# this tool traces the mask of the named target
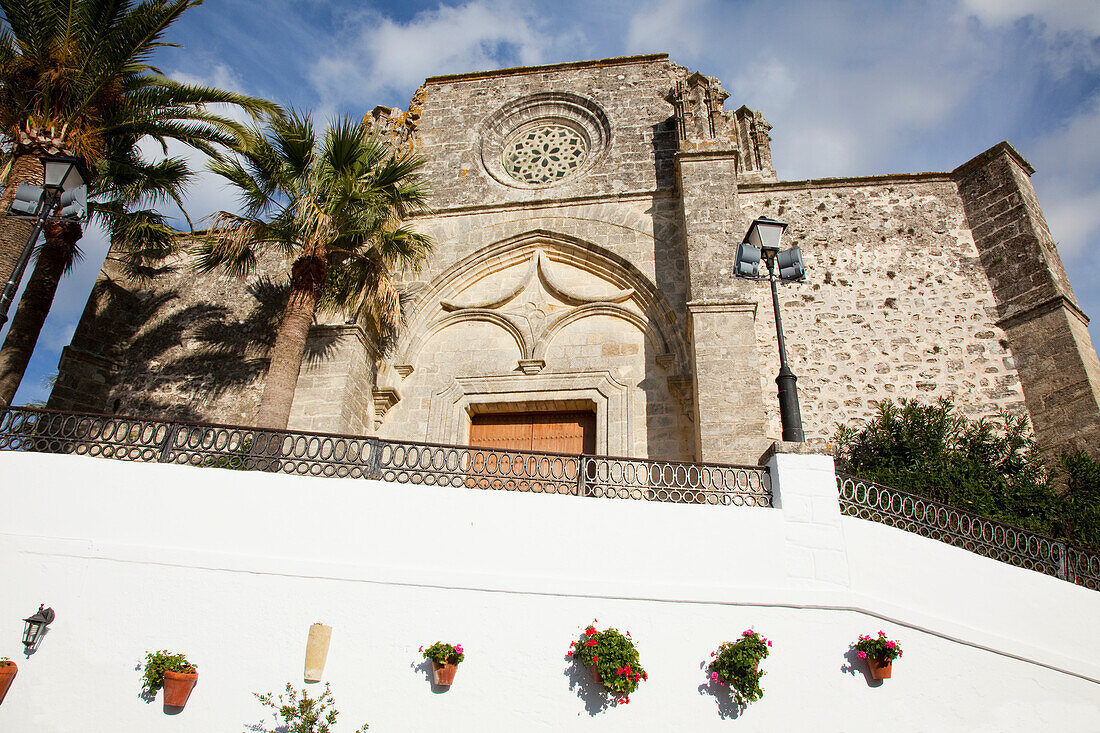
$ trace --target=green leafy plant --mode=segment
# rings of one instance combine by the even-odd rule
[[[453,645],[438,641],[427,648],[421,646],[420,650],[425,658],[441,665],[447,663],[457,666],[465,659],[462,644]]]
[[[272,729],[256,726],[257,733],[329,733],[336,722],[339,712],[336,708],[328,683],[321,694],[316,698],[311,698],[306,689],[299,692],[288,682],[285,693],[275,697],[273,693],[262,694],[254,693],[255,697],[266,707],[270,708],[275,712],[276,724]],[[369,729],[369,724],[364,724],[354,733],[361,733]]]
[[[760,678],[766,673],[759,669],[759,663],[768,656],[772,642],[750,628],[743,632],[741,638],[734,642],[723,642],[716,651],[711,653],[712,659],[707,668],[711,681],[722,686],[729,685],[736,701],[739,705],[744,706],[761,698],[764,692],[760,685]]]
[[[0,657],[0,666],[10,666],[14,664],[9,658],[5,657]]]
[[[629,695],[635,691],[642,680],[648,680],[648,674],[641,666],[638,652],[629,632],[622,633],[613,627],[600,632],[593,625],[598,622],[595,618],[593,624],[588,626],[578,640],[570,643],[571,650],[566,655],[586,668],[597,670],[605,688],[611,692],[623,696],[617,701],[625,704],[629,703]]]
[[[855,650],[860,659],[872,658],[884,662],[891,662],[903,654],[900,644],[894,640],[888,640],[884,631],[880,630],[877,636],[861,635],[858,641],[852,644],[851,648]]]
[[[1026,418],[1006,414],[997,420],[969,420],[946,398],[930,405],[911,400],[882,403],[874,417],[861,427],[839,426],[835,435],[838,469],[877,483],[948,504],[1019,527],[1094,548],[1100,548],[1100,463],[1084,452],[1059,456],[1057,473],[1044,466]]]
[[[142,679],[143,687],[143,694],[151,698],[162,688],[164,672],[169,671],[180,673],[192,673],[197,672],[197,667],[189,662],[183,654],[176,654],[170,653],[165,650],[146,653],[144,668]]]

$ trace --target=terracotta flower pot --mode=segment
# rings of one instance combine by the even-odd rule
[[[192,690],[197,682],[198,672],[186,673],[181,673],[170,671],[164,671],[163,678],[164,705],[171,707],[183,707],[186,703]]]
[[[457,665],[448,663],[440,663],[433,661],[433,675],[435,684],[441,686],[448,686],[452,685],[457,669]]]
[[[872,678],[878,680],[891,678],[892,670],[892,661],[887,661],[875,658],[868,657],[867,661],[871,672]]]
[[[4,666],[0,666],[0,703],[2,703],[18,671],[18,666],[13,662]]]
[[[603,687],[603,680],[601,675],[597,666],[594,665],[589,668],[591,673],[592,678],[595,683]]]

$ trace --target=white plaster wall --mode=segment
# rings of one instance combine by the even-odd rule
[[[307,627],[316,620],[335,626],[326,673],[342,712],[338,732],[370,721],[373,730],[664,730],[831,731],[894,730],[1100,730],[1100,637],[1095,633],[1100,594],[885,527],[832,515],[822,497],[830,473],[823,457],[781,456],[776,463],[783,509],[701,507],[277,476],[58,456],[0,453],[0,654],[17,659],[21,671],[0,711],[0,731],[243,731],[264,715],[250,692],[279,691],[288,680],[300,685]],[[592,619],[632,631],[650,678],[624,707],[600,711],[589,680],[573,674],[564,653],[581,627]],[[732,723],[703,685],[709,651],[751,625],[776,642],[763,682],[766,695]],[[200,681],[186,709],[176,717],[140,700],[138,665],[146,650],[184,651],[200,667]],[[892,679],[874,687],[844,658],[850,640],[882,628],[907,649]],[[435,694],[421,669],[417,647],[438,639],[463,642],[468,654],[452,690]],[[58,614],[38,653],[26,660],[20,652],[21,620],[43,601]]]

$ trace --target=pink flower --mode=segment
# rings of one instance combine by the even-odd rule
[[[881,630],[879,630],[878,633],[879,636],[884,637],[886,636],[885,632]]]
[[[712,672],[710,676],[711,681],[716,681],[718,680],[718,676],[717,672]]]
[[[772,646],[772,643],[769,639],[767,642],[767,646],[770,647]]]
[[[716,655],[716,653],[712,651],[710,655],[711,657],[715,657]]]
[[[867,657],[867,653],[863,651],[859,651],[857,655],[860,659],[866,659]]]
[[[743,632],[743,636],[747,637],[748,636],[752,635],[754,633],[752,629],[750,628],[751,629],[747,629]]]
[[[456,653],[461,654],[463,653],[463,648],[461,644],[455,645],[455,649]]]
[[[887,641],[884,646],[888,649],[893,649],[895,646],[895,642],[891,641]]]

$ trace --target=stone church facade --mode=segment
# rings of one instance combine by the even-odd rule
[[[397,343],[383,353],[359,319],[332,316],[315,324],[294,401],[290,429],[375,435],[403,440],[573,451],[670,460],[754,463],[780,432],[774,379],[779,367],[768,285],[732,278],[733,253],[754,217],[766,215],[789,223],[785,244],[801,246],[808,273],[806,283],[780,286],[783,323],[808,439],[827,439],[838,425],[868,418],[885,399],[950,397],[972,418],[1008,411],[1029,415],[1042,446],[1052,453],[1100,447],[1100,364],[1029,180],[1032,168],[1010,145],[1002,142],[951,172],[781,181],[772,166],[768,124],[761,113],[743,106],[731,112],[720,81],[677,65],[661,54],[429,78],[405,111],[378,107],[368,116],[375,131],[424,156],[433,212],[413,222],[437,244],[423,272],[403,278],[406,322]],[[196,276],[182,259],[175,270],[151,282],[130,282],[106,266],[71,344],[63,353],[49,407],[249,424],[261,391],[280,283],[262,279],[249,285],[217,275]]]

